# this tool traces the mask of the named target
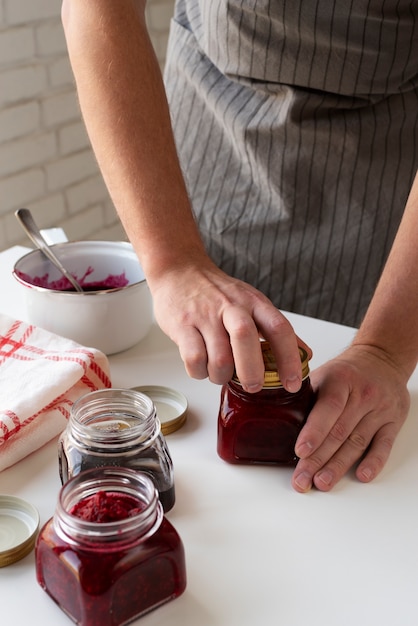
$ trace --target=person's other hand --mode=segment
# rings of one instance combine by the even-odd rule
[[[174,269],[153,281],[151,290],[153,297],[156,320],[163,331],[177,344],[187,372],[192,378],[201,379],[208,377],[213,383],[222,384],[231,379],[235,367],[238,376],[244,388],[250,392],[260,391],[264,381],[264,366],[259,343],[260,335],[269,341],[275,355],[280,376],[286,389],[293,392],[299,390],[301,383],[301,362],[297,344],[310,351],[304,342],[297,338],[290,323],[267,297],[250,285],[227,275],[210,262],[200,266],[191,264]]]
[[[371,346],[353,345],[336,358],[311,373],[311,380],[317,395],[317,400],[296,442],[295,450],[299,460],[292,478],[292,485],[299,492],[306,492],[313,486],[322,491],[330,491],[347,471],[357,463],[356,476],[361,482],[370,482],[377,476],[386,463],[396,437],[408,414],[410,399],[407,387],[407,376],[380,350]]]

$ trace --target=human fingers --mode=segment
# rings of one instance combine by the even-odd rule
[[[207,375],[212,382],[222,384],[228,381],[232,376],[234,368],[244,389],[249,392],[259,391],[264,383],[264,364],[260,344],[260,333],[256,323],[256,316],[243,306],[229,303],[222,311],[222,324],[217,323],[212,317],[210,324],[201,324],[199,330],[195,328],[188,328],[187,333],[183,332],[181,338],[177,337],[177,342],[180,347],[180,353],[190,376],[201,378]],[[268,308],[274,319],[270,324],[264,324],[265,334],[280,345],[277,367],[286,388],[291,391],[297,391],[301,383],[301,363],[298,348],[298,340],[289,321],[271,304]],[[301,341],[300,342],[309,352],[309,347]]]
[[[264,366],[260,344],[260,338],[258,329],[252,316],[246,309],[240,306],[226,306],[223,312],[223,324],[228,335],[235,365],[235,370],[241,384],[245,390],[251,393],[258,391],[262,388],[264,381]]]
[[[208,360],[205,342],[200,332],[194,326],[189,326],[183,329],[176,340],[181,358],[187,373],[191,378],[200,379],[205,379],[208,375],[208,368],[207,370]]]
[[[302,383],[302,367],[298,345],[306,347],[308,354],[312,354],[310,348],[301,340],[296,335],[292,326],[287,318],[277,309],[271,303],[260,302],[254,309],[253,316],[259,330],[262,335],[269,343],[275,357],[279,376],[284,388],[291,393],[298,392]]]
[[[234,357],[229,335],[223,325],[218,328],[209,328],[205,334],[205,342],[208,359],[208,363],[207,367],[209,380],[216,384],[224,384],[233,378],[234,371]]]
[[[198,379],[203,379],[207,377],[215,384],[224,384],[232,378],[234,370],[234,360],[231,346],[228,334],[222,325],[216,325],[215,328],[208,327],[203,335],[197,328],[190,326],[182,329],[177,336],[177,342],[179,349],[180,355],[184,363],[186,371],[190,377]]]
[[[295,446],[295,453],[301,460],[310,456],[323,444],[327,437],[331,437],[333,441],[333,452],[338,448],[354,427],[360,418],[354,406],[351,416],[347,409],[350,399],[350,386],[338,382],[338,373],[337,377],[333,376],[329,378],[325,377],[318,386],[313,385],[316,392],[316,401],[297,439]],[[312,383],[315,377],[312,376]]]
[[[177,296],[175,302],[171,298],[171,285],[166,281],[153,289],[154,308],[157,321],[162,329],[178,346],[188,374],[196,379],[209,376],[212,381],[220,384],[226,382],[232,376],[234,360],[238,377],[248,391],[258,391],[264,383],[264,367],[259,342],[261,336],[269,340],[276,358],[280,376],[285,387],[290,391],[297,391],[301,384],[301,365],[297,338],[290,323],[266,297],[251,286],[226,276],[218,271],[204,274],[192,275],[186,282],[184,274],[179,279],[186,285],[181,302]],[[171,302],[171,311],[167,310],[167,302]],[[193,285],[192,292],[187,290]]]
[[[292,484],[296,491],[306,492],[314,485],[314,478],[326,465],[333,457],[353,431],[360,419],[358,413],[353,405],[349,408],[349,398],[342,389],[336,388],[331,396],[325,394],[322,398],[320,395],[308,418],[307,422],[300,433],[295,446],[295,453],[300,458],[292,477]],[[352,460],[347,450],[347,457],[338,460],[345,466]],[[359,447],[361,438],[354,439]],[[324,473],[323,482],[327,481],[327,477]],[[363,451],[368,444],[364,443]],[[339,471],[343,471],[342,465]]]
[[[313,486],[322,491],[330,491],[342,477],[365,453],[376,433],[376,426],[372,420],[365,418],[346,436],[346,427],[338,427],[338,422],[322,445],[310,456],[299,461],[291,482],[297,491],[305,492]],[[337,431],[338,437],[333,436]],[[392,444],[394,439],[393,435]]]
[[[379,473],[386,462],[396,437],[408,414],[410,399],[406,384],[392,368],[379,361],[372,362],[369,357],[357,351],[351,351],[356,358],[350,362],[348,351],[345,358],[326,364],[314,373],[313,377],[317,391],[317,401],[296,443],[295,451],[300,460],[291,479],[296,491],[305,492],[314,485],[320,490],[329,491],[354,464],[360,461],[356,474],[358,478],[364,482],[370,481]]]
[[[295,472],[294,485],[297,491],[307,491],[313,484],[319,491],[330,491],[356,462],[364,456],[363,462],[357,467],[356,475],[363,482],[371,482],[383,468],[389,456],[398,431],[393,423],[386,424],[375,433],[375,425],[372,420],[364,419],[332,457],[323,465],[324,458],[328,458],[328,453],[325,448],[317,451],[313,457],[300,462],[300,475]],[[320,471],[315,470],[319,465]]]
[[[356,477],[362,482],[371,482],[381,471],[387,462],[397,435],[402,425],[395,423],[380,429],[373,439],[369,449],[363,460],[359,464],[356,470]]]

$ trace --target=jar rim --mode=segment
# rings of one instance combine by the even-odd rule
[[[91,446],[93,442],[100,445],[120,447],[130,445],[133,441],[150,445],[160,433],[161,425],[156,413],[156,408],[151,398],[145,394],[134,390],[121,388],[108,388],[87,393],[76,400],[70,410],[69,427],[76,437]]]
[[[163,517],[163,510],[159,499],[158,492],[151,478],[144,472],[118,466],[110,466],[85,470],[72,477],[61,487],[53,520],[57,532],[67,543],[81,543],[87,545],[92,549],[96,546],[106,544],[110,547],[112,543],[116,543],[119,550],[121,543],[144,540],[154,533],[160,525]],[[99,492],[104,491],[129,495],[140,501],[145,505],[143,509],[129,517],[109,522],[96,522],[83,519],[69,512],[73,506],[82,500]]]

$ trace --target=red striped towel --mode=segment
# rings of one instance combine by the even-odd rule
[[[0,471],[12,465],[60,434],[65,427],[71,406],[76,399],[88,392],[111,386],[109,362],[106,356],[96,349],[84,347],[72,341],[21,321],[0,314]]]

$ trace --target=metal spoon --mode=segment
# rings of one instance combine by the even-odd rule
[[[36,246],[59,270],[68,280],[77,292],[83,292],[82,288],[75,278],[65,268],[52,250],[48,245],[37,226],[29,209],[25,208],[21,208],[15,211],[15,215],[28,236]]]

